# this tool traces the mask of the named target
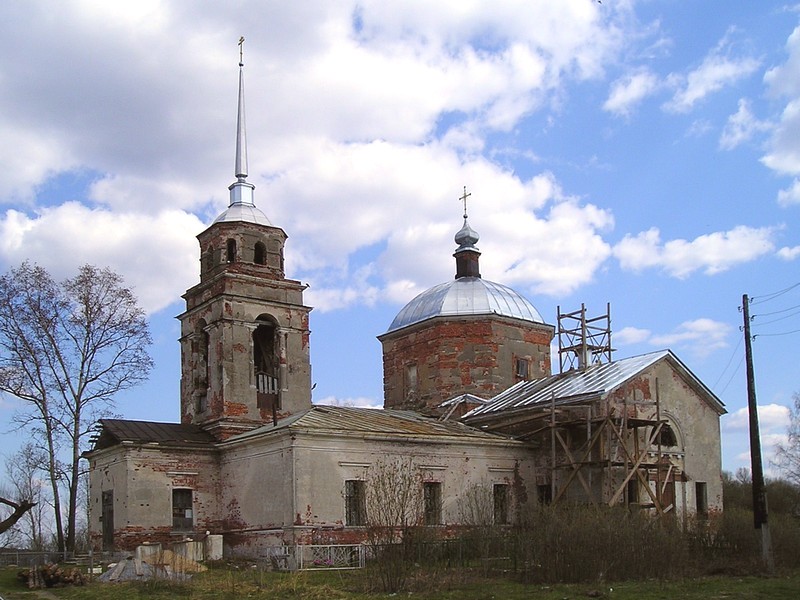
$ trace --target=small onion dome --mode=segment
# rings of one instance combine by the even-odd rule
[[[468,249],[473,250],[477,250],[475,244],[479,241],[480,237],[478,233],[470,227],[466,218],[464,218],[464,223],[462,227],[455,235],[454,239],[458,247],[456,253]]]

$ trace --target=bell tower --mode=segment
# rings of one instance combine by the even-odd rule
[[[200,246],[200,282],[185,292],[186,310],[178,317],[181,322],[181,422],[201,425],[220,440],[271,422],[276,418],[311,408],[309,340],[309,308],[303,304],[304,284],[285,277],[284,256],[285,232],[272,224],[254,202],[254,185],[248,182],[244,100],[243,64],[240,52],[239,89],[235,168],[236,181],[230,185],[230,205],[198,238]]]

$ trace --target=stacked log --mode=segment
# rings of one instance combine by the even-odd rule
[[[27,584],[29,589],[39,589],[55,587],[64,587],[70,585],[74,585],[81,586],[87,584],[87,577],[77,568],[63,568],[56,564],[47,564],[19,571],[18,578]]]

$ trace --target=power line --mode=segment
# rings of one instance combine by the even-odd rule
[[[800,310],[781,317],[768,321],[762,322],[758,322],[756,325],[761,326],[774,323],[794,316],[800,314]],[[786,312],[784,311],[776,311],[779,312]],[[755,319],[757,315],[752,318]]]
[[[800,329],[785,332],[775,333],[757,334],[753,336],[754,339],[758,337],[772,337],[788,335],[798,333],[800,333]]]
[[[750,298],[750,303],[751,305],[764,303],[779,297],[795,288],[800,287],[800,281],[782,290],[761,296],[758,296]]]
[[[734,378],[738,373],[744,361],[744,355],[742,355],[735,369],[728,380],[725,385],[719,393],[720,397],[724,393]]]
[[[785,309],[774,311],[763,313],[759,313],[752,315],[753,319],[760,316],[769,316],[786,312],[792,310],[800,308],[800,305],[794,305],[796,306],[789,307]]]
[[[726,365],[713,385],[712,388],[716,388],[716,387],[722,378],[725,374],[742,343],[742,338],[740,337],[738,342],[736,346],[732,352],[730,357]]]

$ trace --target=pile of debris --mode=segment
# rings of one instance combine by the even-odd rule
[[[18,579],[27,584],[29,589],[40,589],[56,587],[63,587],[69,585],[76,585],[81,586],[87,583],[87,577],[77,568],[63,568],[56,564],[46,564],[39,566],[30,568],[18,572]]]
[[[99,577],[97,581],[110,582],[137,581],[145,581],[155,579],[166,579],[174,581],[181,581],[190,579],[192,574],[208,570],[204,565],[168,550],[160,550],[156,552],[145,553],[137,552],[136,556],[130,556],[109,567],[109,569]]]

